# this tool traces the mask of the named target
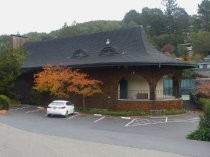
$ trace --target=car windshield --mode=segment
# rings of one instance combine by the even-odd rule
[[[65,105],[65,102],[53,102],[51,103],[50,104],[50,105],[61,106],[61,105]]]

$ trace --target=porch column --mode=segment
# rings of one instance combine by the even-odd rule
[[[155,72],[153,71],[152,75],[149,81],[150,91],[150,100],[156,100],[156,91],[155,93],[156,89],[156,84],[157,82],[155,78]]]
[[[174,77],[173,78],[173,96],[175,96],[175,98],[181,98],[181,79]]]

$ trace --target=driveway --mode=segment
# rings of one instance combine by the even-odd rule
[[[155,118],[151,118],[147,117],[141,118],[124,119],[120,117],[111,117],[96,115],[86,115],[78,113],[67,118],[57,117],[47,118],[44,112],[40,112],[36,107],[30,106],[21,106],[23,107],[11,109],[6,116],[0,116],[0,123],[6,124],[13,128],[17,128],[23,130],[23,134],[27,133],[38,136],[43,136],[50,140],[56,138],[60,138],[66,140],[71,144],[72,140],[79,141],[79,142],[83,148],[82,143],[91,143],[94,145],[94,149],[97,153],[98,147],[95,145],[102,146],[109,146],[114,149],[109,152],[120,150],[119,153],[128,149],[130,151],[134,150],[141,154],[147,152],[151,153],[155,151],[163,153],[163,152],[168,153],[171,155],[177,155],[203,157],[209,156],[210,152],[210,143],[208,142],[187,140],[185,136],[192,131],[195,130],[198,125],[199,118],[197,114],[193,113],[189,113],[184,115]],[[159,156],[155,152],[152,156]],[[115,154],[114,156],[123,156]],[[162,154],[162,156],[170,156],[166,155]],[[2,134],[1,137],[5,137]],[[126,156],[132,156],[131,154]]]

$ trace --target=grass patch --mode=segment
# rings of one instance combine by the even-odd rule
[[[185,109],[167,109],[169,110],[165,110],[165,115],[172,115],[183,114],[187,112],[187,110]]]

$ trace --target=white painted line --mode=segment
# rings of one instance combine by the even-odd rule
[[[134,119],[132,120],[128,123],[124,126],[128,126],[136,120],[138,119]]]
[[[167,115],[165,121],[167,124],[168,119]]]
[[[151,123],[138,124],[128,125],[131,126],[140,126],[148,125],[152,124],[150,125],[160,124],[164,124],[166,122],[155,122]]]
[[[200,118],[198,117],[194,117],[196,118],[192,118],[188,119],[189,121],[194,120],[200,120]]]
[[[130,117],[122,117],[120,118],[130,120],[132,118]]]
[[[102,114],[94,114],[94,116],[102,116]]]
[[[14,109],[10,109],[9,111],[15,111],[25,109],[32,107],[30,106],[25,106],[23,107],[22,107]]]
[[[72,119],[80,115],[81,114],[77,114],[75,115],[71,116],[67,119]]]
[[[40,109],[38,109],[34,110],[25,112],[26,114],[36,112],[40,111]]]
[[[94,121],[94,123],[95,123],[105,118],[105,116],[102,117]]]

